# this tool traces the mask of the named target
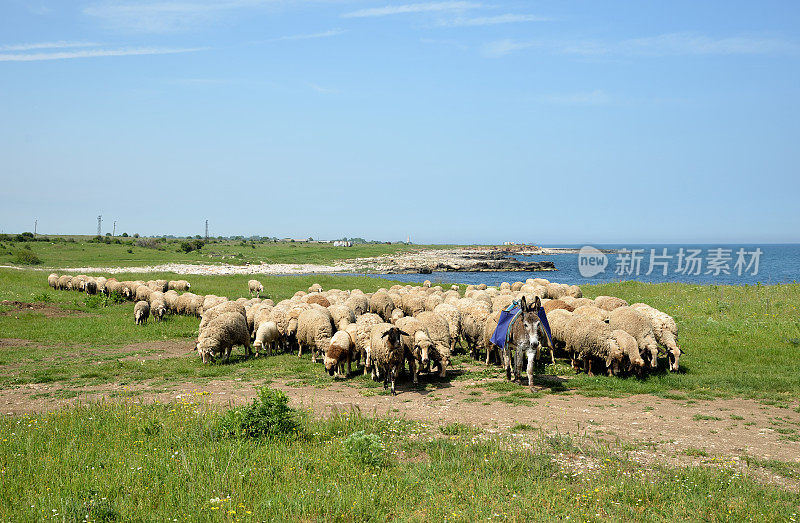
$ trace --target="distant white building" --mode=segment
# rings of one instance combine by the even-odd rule
[[[352,242],[348,241],[345,241],[339,240],[333,242],[333,246],[336,247],[352,247]]]
[[[506,241],[502,244],[507,246],[510,245],[516,245],[516,242]]]

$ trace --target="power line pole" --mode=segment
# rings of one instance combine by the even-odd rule
[[[205,241],[208,242],[209,236],[208,220],[205,220]]]
[[[112,237],[115,237],[116,225],[116,220],[113,221]]]
[[[35,219],[34,230],[34,237],[37,233],[38,225],[38,219]]]
[[[102,215],[98,215],[97,220],[97,236],[102,236],[101,230],[102,222]]]

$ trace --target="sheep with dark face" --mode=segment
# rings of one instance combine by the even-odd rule
[[[378,379],[383,374],[384,389],[387,389],[390,381],[392,394],[396,395],[396,381],[398,373],[404,362],[404,351],[401,336],[409,336],[406,332],[389,323],[380,323],[371,328],[370,353],[373,365],[372,369],[373,379]]]

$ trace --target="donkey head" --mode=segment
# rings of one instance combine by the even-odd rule
[[[538,359],[539,352],[546,336],[544,329],[538,314],[541,304],[540,298],[536,296],[533,304],[528,304],[526,298],[523,296],[520,303],[521,319],[524,331],[524,338],[518,341],[517,346],[535,352],[535,359]]]

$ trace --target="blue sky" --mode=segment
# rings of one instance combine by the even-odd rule
[[[97,214],[129,234],[202,234],[206,218],[212,233],[325,238],[351,237],[443,243],[522,241],[540,243],[669,242],[800,242],[800,146],[800,6],[797,2],[683,1],[495,1],[257,0],[47,1],[0,0],[0,228],[5,232],[29,231],[38,217],[40,233],[94,233]]]

